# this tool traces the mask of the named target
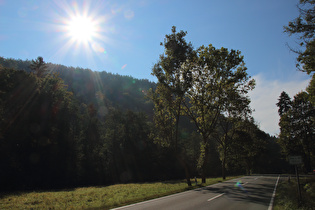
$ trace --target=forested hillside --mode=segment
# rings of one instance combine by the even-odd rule
[[[75,97],[82,103],[95,105],[101,115],[108,106],[119,108],[125,110],[130,110],[138,112],[145,112],[151,116],[152,116],[153,103],[145,97],[149,89],[155,87],[154,83],[147,80],[141,80],[128,76],[115,75],[104,71],[100,72],[94,72],[89,69],[84,69],[77,67],[68,67],[58,64],[46,63],[47,71],[51,74],[57,73],[60,78],[65,82],[67,90],[73,92]],[[26,61],[11,59],[6,59],[0,56],[0,64],[4,67],[19,70],[23,70],[27,72],[33,72],[30,68],[32,61],[26,60]]]
[[[154,103],[151,99],[153,91],[156,87],[155,83],[126,76],[115,75],[105,72],[94,72],[88,69],[68,67],[44,62],[40,56],[37,60],[27,61],[8,59],[0,57],[0,145],[0,182],[2,190],[26,189],[61,188],[78,186],[101,185],[125,182],[138,182],[184,178],[186,170],[191,177],[200,176],[201,170],[199,163],[200,159],[202,138],[197,132],[196,126],[185,116],[179,125],[179,132],[177,150],[181,157],[175,156],[173,148],[160,144],[156,141],[157,127],[153,120]],[[231,145],[225,160],[226,174],[262,172],[262,173],[279,172],[285,169],[280,156],[280,149],[274,138],[263,132],[252,122],[246,122],[253,129],[247,130],[235,129],[235,142]],[[206,171],[207,176],[220,176],[222,172],[222,145],[216,138],[225,132],[219,128],[217,133],[208,141]],[[228,121],[222,116],[220,123],[234,123]]]
[[[1,137],[1,181],[2,189],[27,188],[48,188],[72,186],[78,185],[105,184],[119,182],[153,180],[161,176],[166,177],[172,176],[176,177],[176,166],[173,166],[175,173],[167,167],[163,169],[164,162],[167,160],[171,162],[166,151],[157,148],[148,138],[151,129],[148,117],[152,108],[152,104],[146,102],[145,92],[153,83],[138,80],[128,77],[108,74],[104,72],[98,73],[89,70],[69,68],[62,66],[50,64],[46,66],[47,74],[41,77],[29,71],[30,61],[17,61],[2,58],[0,75],[1,87],[1,107]],[[58,75],[56,71],[63,72]],[[63,82],[62,76],[67,83]]]

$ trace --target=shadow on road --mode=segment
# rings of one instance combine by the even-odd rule
[[[274,187],[274,182],[270,183],[266,180],[271,178],[270,177],[268,178],[262,178],[258,181],[262,182],[262,184],[257,183],[254,181],[251,183],[239,183],[235,182],[223,183],[220,185],[210,186],[202,188],[201,188],[194,190],[203,194],[212,193],[220,194],[224,193],[224,196],[229,199],[234,201],[238,201],[251,202],[264,205],[269,204]]]

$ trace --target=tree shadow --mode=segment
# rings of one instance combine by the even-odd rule
[[[263,205],[269,205],[269,204],[274,187],[274,183],[266,184],[248,183],[250,184],[244,185],[234,185],[230,182],[229,185],[219,186],[221,187],[213,186],[215,187],[209,186],[193,190],[200,193],[205,194],[211,193],[220,194],[224,193],[224,197],[225,196],[229,199],[236,201],[243,202],[248,202],[255,203]]]

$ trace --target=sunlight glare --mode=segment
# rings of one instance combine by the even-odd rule
[[[71,18],[71,19],[67,25],[68,25],[68,33],[71,38],[78,42],[88,42],[92,40],[96,35],[97,31],[97,26],[96,24],[91,18],[83,16],[75,16]]]
[[[89,62],[94,63],[96,58],[102,59],[105,63],[109,57],[108,45],[112,45],[115,43],[109,36],[112,34],[118,34],[110,21],[113,16],[110,11],[106,12],[105,4],[99,4],[95,1],[85,1],[80,3],[76,1],[68,2],[70,1],[64,1],[54,0],[56,7],[53,18],[55,22],[52,25],[59,34],[60,35],[57,40],[55,57],[63,60],[65,56],[71,56],[75,59],[79,58],[79,56],[84,56]]]

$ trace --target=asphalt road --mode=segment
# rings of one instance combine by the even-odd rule
[[[115,210],[137,210],[141,209],[160,210],[170,209],[174,210],[181,209],[179,210],[191,209],[195,210],[206,209],[218,209],[222,210],[235,209],[243,209],[241,210],[249,209],[258,210],[262,209],[264,210],[271,209],[272,203],[272,198],[277,181],[280,176],[276,175],[260,175],[258,176],[247,176],[237,179],[232,180],[189,191],[138,203],[118,208]]]

